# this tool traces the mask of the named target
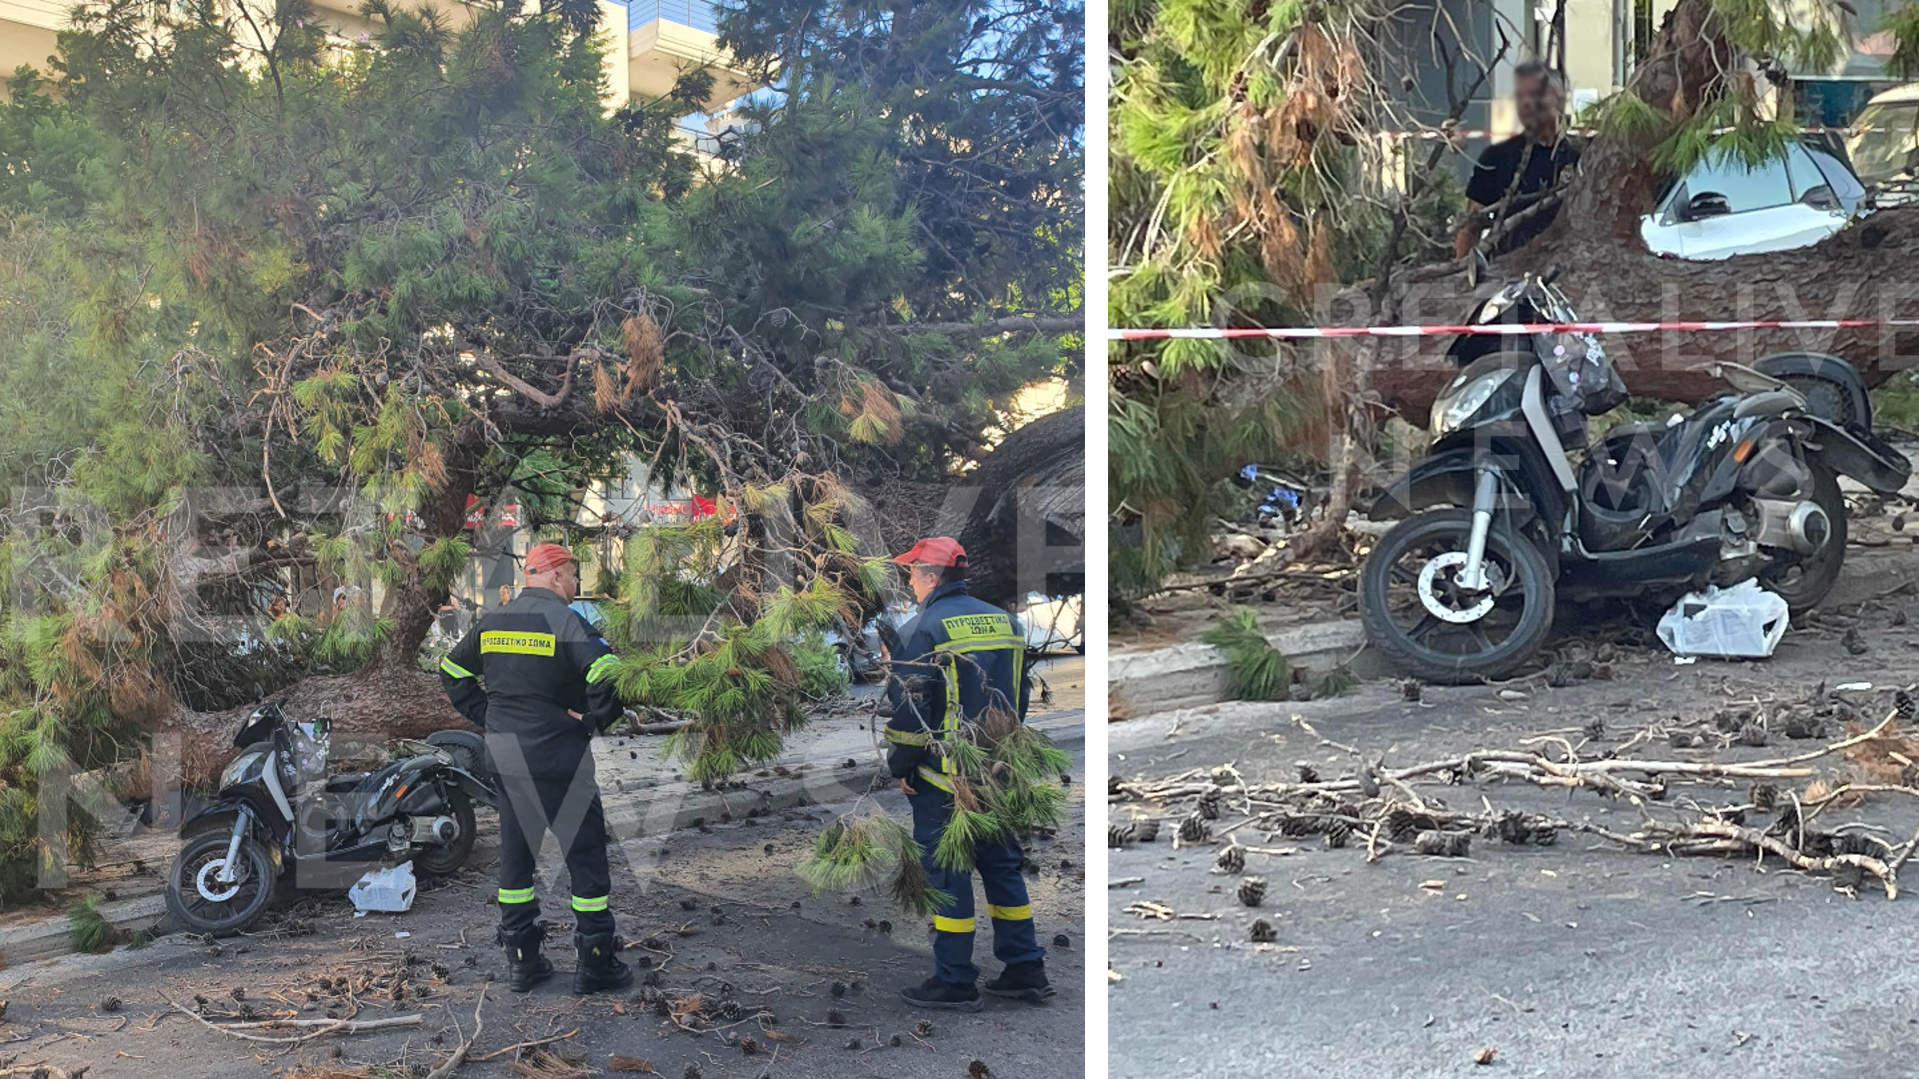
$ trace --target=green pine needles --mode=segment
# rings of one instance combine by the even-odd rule
[[[1260,628],[1256,611],[1248,607],[1236,607],[1201,634],[1202,641],[1215,647],[1225,656],[1228,668],[1228,699],[1260,701],[1285,699],[1290,691],[1292,673],[1289,661],[1271,645]]]

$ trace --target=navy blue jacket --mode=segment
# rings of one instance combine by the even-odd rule
[[[487,745],[497,767],[522,774],[573,776],[590,753],[591,736],[619,719],[622,708],[613,688],[612,671],[617,662],[606,642],[558,594],[544,588],[525,588],[511,602],[481,619],[441,662],[441,680],[452,702],[468,719],[487,730]],[[568,712],[580,712],[583,719],[574,719]]]
[[[1026,637],[1018,621],[1005,611],[969,595],[963,581],[944,583],[929,593],[917,618],[904,629],[902,654],[896,656],[887,696],[892,715],[887,727],[889,772],[898,779],[917,777],[947,791],[958,770],[945,746],[958,737],[961,721],[978,722],[989,709],[998,709],[1023,720],[1030,702],[1030,681],[1025,664]]]

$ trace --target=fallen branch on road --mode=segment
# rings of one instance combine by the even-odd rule
[[[214,1031],[243,1040],[263,1043],[291,1045],[333,1034],[354,1034],[377,1030],[419,1026],[423,1021],[423,1016],[416,1014],[372,1020],[312,1020],[278,1019],[232,1023],[216,1023],[169,998],[164,998],[176,1010]],[[254,1030],[275,1028],[311,1028],[305,1033],[289,1037],[271,1037],[248,1032]]]

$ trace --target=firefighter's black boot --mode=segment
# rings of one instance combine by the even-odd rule
[[[509,986],[512,992],[525,993],[555,973],[552,963],[541,954],[540,948],[545,936],[545,927],[537,924],[515,932],[499,931],[498,942],[506,948],[509,965]]]
[[[988,981],[981,987],[985,993],[996,997],[1040,1002],[1055,995],[1055,989],[1051,987],[1045,974],[1043,960],[1009,963],[997,978]]]
[[[968,1011],[979,1011],[983,1003],[979,990],[974,985],[943,982],[936,978],[930,978],[919,985],[903,989],[900,994],[911,1005],[923,1008]]]
[[[620,945],[613,933],[589,936],[576,934],[575,938],[578,957],[573,989],[574,993],[581,995],[607,990],[618,990],[630,986],[634,980],[632,970],[616,956]]]

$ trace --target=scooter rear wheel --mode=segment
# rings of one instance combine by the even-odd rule
[[[476,839],[476,824],[473,803],[464,790],[450,786],[446,791],[448,815],[454,818],[459,833],[451,843],[429,846],[415,856],[415,866],[423,876],[447,876],[459,870],[470,855]]]
[[[1487,537],[1485,556],[1491,584],[1489,609],[1466,618],[1489,597],[1460,591],[1454,582],[1471,534],[1471,512],[1463,509],[1439,509],[1412,516],[1386,533],[1365,560],[1360,581],[1362,618],[1370,641],[1398,670],[1428,682],[1447,684],[1471,683],[1512,674],[1535,654],[1551,634],[1555,583],[1546,557],[1527,539],[1496,523]],[[1454,621],[1434,613],[1435,604],[1460,620]]]
[[[1844,497],[1833,472],[1821,463],[1812,466],[1812,498],[1826,514],[1829,524],[1826,542],[1817,550],[1794,561],[1769,568],[1760,574],[1761,585],[1787,600],[1791,617],[1797,620],[1819,605],[1831,591],[1842,572],[1848,539],[1848,521]]]

